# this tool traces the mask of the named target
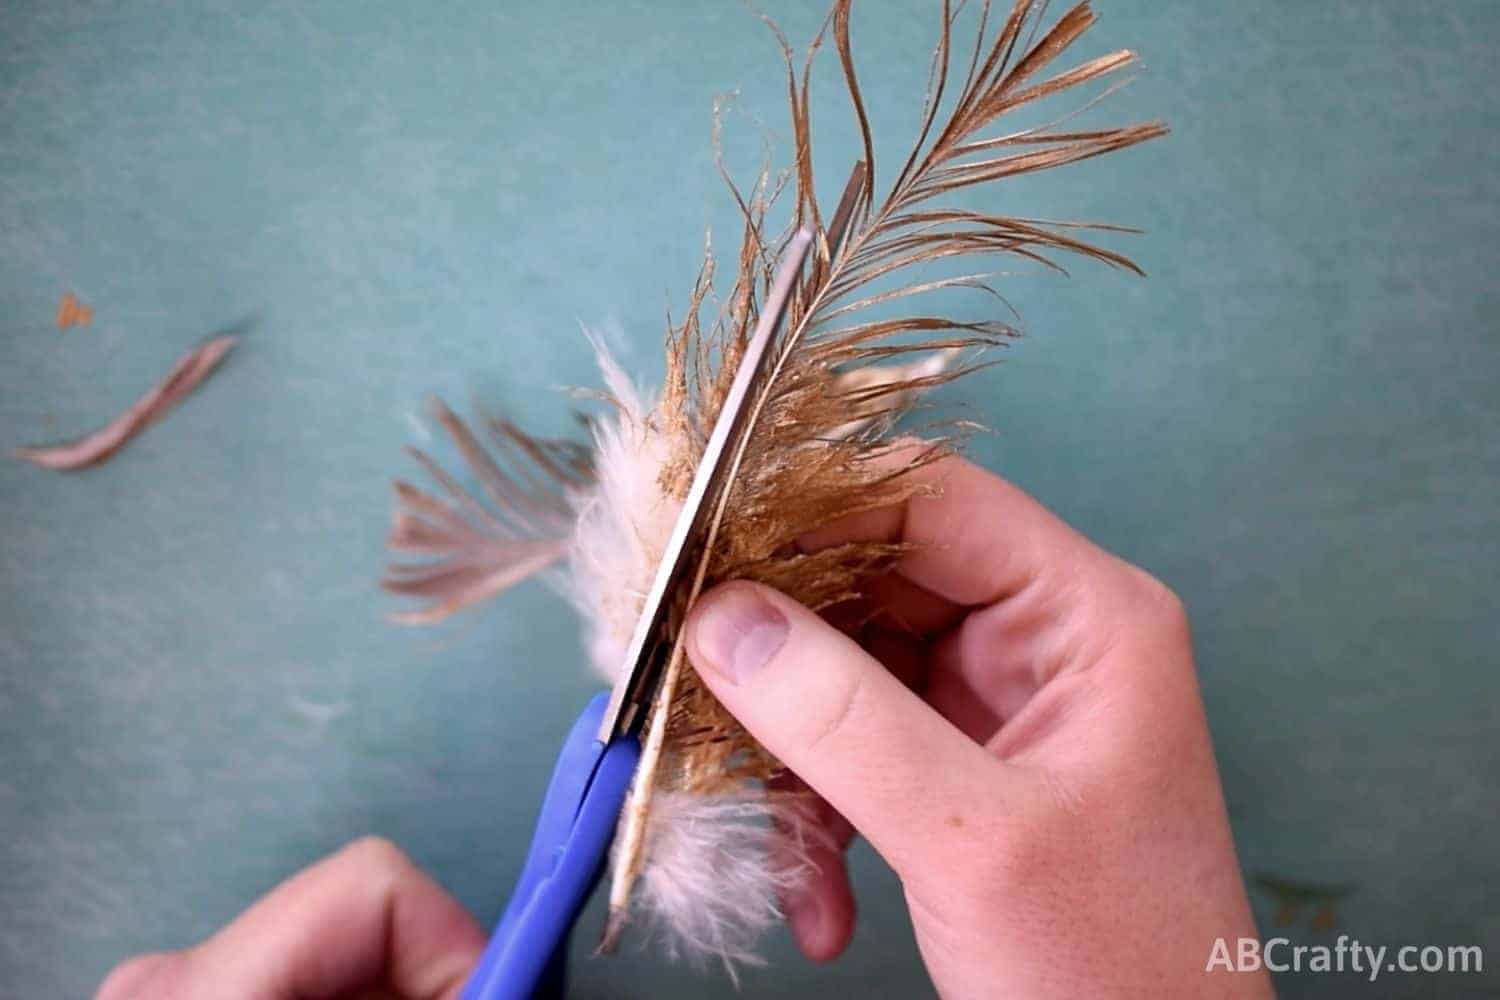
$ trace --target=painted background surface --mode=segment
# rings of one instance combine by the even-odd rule
[[[543,430],[567,426],[561,386],[592,381],[579,321],[604,331],[639,377],[657,379],[664,310],[684,302],[709,224],[728,246],[732,220],[711,160],[710,98],[738,89],[728,150],[744,176],[764,139],[787,149],[775,46],[737,3],[93,3],[14,0],[0,14],[0,446],[69,437],[117,412],[199,337],[241,328],[242,346],[197,396],[106,466],[74,476],[0,463],[0,994],[82,996],[126,953],[193,942],[290,871],[363,832],[390,835],[488,921],[509,891],[556,744],[589,689],[572,614],[536,585],[438,631],[404,631],[382,620],[393,604],[376,591],[392,473],[413,473],[400,446],[429,440],[419,417],[425,393],[502,406]],[[1500,296],[1500,143],[1500,7],[1487,3],[1105,1],[1085,54],[1127,44],[1148,67],[1103,118],[1167,118],[1175,135],[1148,147],[999,189],[977,204],[1015,214],[1120,221],[1148,230],[1121,243],[1152,275],[1146,281],[1079,263],[1068,280],[1022,268],[1002,283],[1029,331],[1000,367],[950,397],[996,427],[975,452],[1103,543],[1168,580],[1190,605],[1214,735],[1246,872],[1353,889],[1337,902],[1337,927],[1370,943],[1485,944],[1491,972],[1462,980],[1283,980],[1284,995],[1493,995],[1500,987],[1496,562],[1500,562]],[[818,970],[774,940],[770,968],[746,973],[746,996],[925,993],[895,881],[861,848],[855,872],[864,914],[848,959]],[[886,164],[912,135],[935,21],[927,3],[890,0],[860,9],[854,29]],[[696,996],[721,985],[646,954],[574,962],[577,996]],[[857,148],[842,95],[829,79],[814,104],[824,190],[840,183]],[[91,325],[58,332],[53,316],[67,290],[95,309]],[[811,7],[769,4],[794,41],[816,30]],[[1305,911],[1285,932],[1307,944],[1333,940]],[[1279,900],[1255,888],[1257,915],[1274,934]]]

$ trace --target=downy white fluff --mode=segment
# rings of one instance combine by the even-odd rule
[[[566,594],[586,621],[590,664],[602,679],[613,685],[624,666],[628,643],[682,503],[666,494],[659,483],[672,446],[653,414],[654,400],[642,394],[597,337],[589,336],[615,413],[593,423],[595,483],[570,495],[576,518],[568,553],[569,569],[564,584]]]
[[[655,796],[646,832],[646,855],[633,905],[634,915],[670,956],[697,963],[719,958],[732,973],[734,962],[760,962],[754,948],[765,931],[780,919],[778,892],[790,887],[807,871],[796,850],[771,850],[777,807],[762,788],[747,784],[739,793],[711,796],[663,789]],[[628,643],[682,503],[664,493],[661,482],[672,449],[651,395],[640,392],[597,338],[591,337],[605,384],[614,404],[612,413],[594,423],[594,485],[570,495],[576,515],[564,588],[586,623],[590,664],[600,677],[612,684],[624,667]]]
[[[772,843],[773,820],[785,820],[790,811],[777,809],[763,789],[748,789],[741,795],[706,796],[677,791],[656,794],[646,832],[646,862],[636,885],[634,907],[649,935],[659,940],[669,956],[697,963],[717,957],[733,978],[734,963],[763,964],[755,948],[763,935],[781,919],[780,893],[797,885],[811,870],[789,839],[779,846]]]

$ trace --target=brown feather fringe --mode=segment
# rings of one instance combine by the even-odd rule
[[[1167,129],[1157,122],[1078,133],[1042,126],[989,138],[979,134],[1004,113],[1122,69],[1135,61],[1131,52],[1119,51],[1034,82],[1095,20],[1087,2],[1070,9],[1023,52],[1019,40],[1034,30],[1043,4],[1018,0],[993,38],[977,38],[967,78],[931,144],[948,77],[954,10],[944,3],[934,79],[918,143],[883,202],[872,202],[873,144],[852,53],[849,0],[837,0],[828,18],[864,147],[852,224],[839,247],[820,229],[819,256],[794,301],[767,381],[754,405],[756,422],[706,562],[705,587],[729,579],[751,579],[772,585],[816,609],[858,593],[860,580],[888,565],[894,553],[881,546],[851,546],[811,556],[797,552],[795,539],[839,517],[904,501],[915,489],[909,476],[890,473],[882,458],[891,445],[892,426],[916,395],[974,370],[964,364],[911,383],[837,378],[883,360],[935,350],[975,353],[1015,335],[1014,327],[999,321],[962,322],[920,310],[895,318],[858,319],[864,310],[959,286],[991,291],[981,275],[913,282],[874,292],[869,287],[900,270],[950,258],[1012,253],[1057,268],[1050,254],[1065,251],[1136,271],[1127,258],[1078,238],[1078,230],[1119,228],[1055,223],[990,215],[928,203],[975,185],[1080,160],[1162,135]],[[768,287],[770,266],[789,233],[767,235],[770,184],[763,175],[750,199],[737,198],[746,224],[728,314],[706,329],[695,316],[669,333],[665,411],[672,425],[695,430],[681,435],[682,454],[664,488],[681,493],[732,377],[735,358],[756,318],[755,303]],[[685,787],[711,792],[745,776],[769,777],[776,766],[686,670],[666,738],[676,750]],[[794,226],[805,221],[821,228],[822,216],[812,184],[808,69],[798,77],[783,38],[794,137]],[[860,414],[877,418],[863,432],[841,437],[836,431]],[[916,463],[938,460],[955,442],[939,438]],[[704,302],[701,280],[691,305]]]
[[[981,255],[1014,255],[1057,268],[1051,254],[1068,251],[1140,273],[1128,259],[1074,235],[1098,227],[995,216],[931,203],[974,186],[1089,158],[1165,134],[1159,122],[1073,133],[1049,124],[987,138],[981,133],[1007,112],[1118,71],[1135,60],[1124,50],[1038,80],[1095,19],[1088,3],[1080,3],[1043,31],[1044,3],[1016,0],[998,32],[986,39],[990,7],[984,3],[967,74],[945,122],[937,123],[949,77],[954,9],[944,0],[932,82],[918,140],[883,201],[874,203],[874,145],[852,53],[849,0],[836,0],[797,77],[790,46],[772,24],[784,55],[794,140],[793,218],[786,232],[769,235],[765,223],[777,185],[761,175],[749,200],[735,192],[745,228],[727,314],[705,329],[694,313],[668,336],[666,420],[685,431],[663,489],[680,495],[724,396],[779,251],[796,228],[809,224],[819,236],[817,256],[795,297],[766,382],[750,407],[753,425],[691,594],[728,579],[751,579],[770,585],[817,609],[858,594],[861,581],[887,568],[898,553],[889,546],[855,544],[811,555],[798,552],[796,539],[840,517],[905,501],[918,489],[906,471],[947,455],[956,442],[940,436],[907,469],[891,474],[886,461],[895,420],[919,394],[974,369],[963,365],[921,379],[867,384],[838,376],[887,359],[936,350],[975,352],[1005,342],[1016,330],[1001,321],[962,322],[919,310],[895,318],[859,319],[865,310],[960,286],[991,291],[980,274],[879,287],[881,280],[922,264]],[[669,717],[662,733],[657,773],[639,776],[622,823],[605,947],[618,935],[640,859],[652,787],[712,794],[776,775],[780,765],[726,712],[677,651],[668,675]],[[830,24],[864,150],[833,223],[826,229],[813,185],[809,84],[811,62]],[[712,261],[704,265],[691,305],[696,312],[714,271]],[[837,433],[861,414],[875,419],[852,435]]]

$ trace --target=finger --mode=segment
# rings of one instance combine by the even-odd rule
[[[783,895],[782,901],[793,936],[804,955],[815,962],[831,961],[843,953],[852,937],[855,921],[856,908],[843,851],[821,844],[812,849],[806,859],[811,868],[805,880]]]
[[[912,482],[925,490],[901,505],[852,515],[804,537],[799,544],[808,551],[854,541],[904,542],[914,547],[898,564],[898,573],[931,595],[959,608],[992,604],[1051,576],[1052,567],[1096,559],[1106,554],[1024,492],[1000,478],[958,457],[949,457],[911,471]],[[910,461],[912,449],[896,449],[885,460],[895,469]]]
[[[867,618],[888,628],[919,636],[938,635],[956,626],[970,609],[938,596],[914,583],[900,572],[899,567],[894,571],[876,576],[861,585],[861,594],[868,607]]]
[[[985,741],[1051,680],[1070,668],[1092,666],[1116,640],[1130,616],[1118,613],[1134,605],[1142,574],[1094,545],[1017,488],[959,458],[947,458],[910,473],[925,492],[898,506],[849,517],[803,539],[801,545],[813,548],[863,539],[903,543],[913,546],[889,577],[873,582],[866,594],[872,605],[914,625],[923,634],[943,636],[934,647],[925,694],[943,715],[976,741]],[[886,461],[899,465],[910,450],[897,449]],[[868,613],[879,621],[880,609]]]
[[[1001,689],[1007,684],[1002,678],[971,678],[965,670],[959,655],[960,645],[952,635],[934,642],[927,678],[921,694],[940,714],[971,739],[982,744],[991,738],[1006,718],[1002,706]]]
[[[796,776],[788,774],[771,782],[772,789],[783,797],[784,807],[778,811],[775,824],[779,835],[774,846],[778,863],[801,874],[797,881],[781,893],[781,905],[795,940],[805,956],[820,963],[834,959],[846,949],[853,932],[856,910],[844,852],[852,838],[854,830],[843,817]]]
[[[483,932],[462,906],[387,841],[367,837],[301,872],[271,892],[224,929],[185,955],[183,974],[197,986],[196,995],[321,998],[384,986],[411,1000],[455,997],[486,944]]]
[[[778,846],[788,867],[805,868],[805,875],[781,894],[781,904],[793,936],[803,954],[813,961],[829,962],[843,953],[853,935],[857,909],[850,881],[845,852],[855,832],[846,819],[795,775],[790,773],[771,783],[773,789],[790,797],[792,815],[783,814],[777,823],[781,836]],[[867,621],[867,611],[841,623],[838,616],[824,613],[823,617],[846,634],[858,637],[861,646],[910,689],[921,685],[921,646],[904,631],[894,632]]]
[[[722,703],[762,743],[842,813],[902,875],[922,872],[925,863],[972,844],[972,828],[1023,804],[1025,780],[948,723],[850,639],[789,598],[761,585],[739,582],[721,586],[700,599],[687,621],[687,649],[697,670]]]
[[[182,956],[176,953],[156,953],[136,956],[116,966],[101,984],[94,1000],[135,1000],[148,997],[169,998],[174,995],[174,989],[170,984],[175,978]]]

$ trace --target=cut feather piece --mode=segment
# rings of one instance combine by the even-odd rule
[[[164,378],[111,422],[93,433],[68,444],[17,448],[13,457],[47,468],[61,471],[76,470],[104,461],[193,391],[214,369],[237,343],[236,336],[225,334],[206,341],[182,356]]]

